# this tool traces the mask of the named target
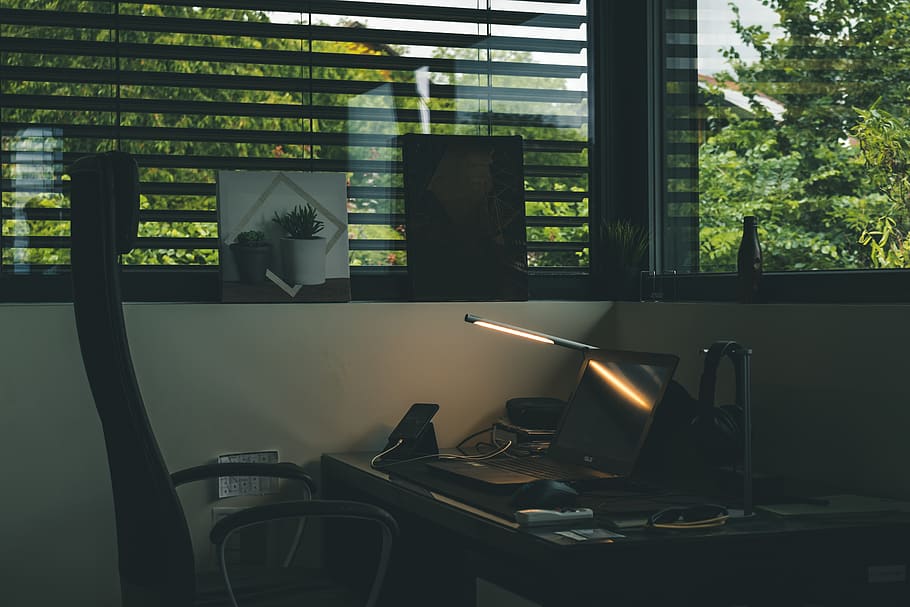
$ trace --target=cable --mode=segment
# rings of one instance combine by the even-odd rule
[[[468,455],[462,448],[465,443],[471,439],[488,432],[494,432],[495,425],[490,427],[491,428],[486,428],[470,435],[464,438],[456,447],[457,450],[464,455]]]
[[[379,460],[384,456],[393,451],[403,444],[404,439],[399,439],[397,443],[391,447],[381,452],[372,458],[370,465],[372,468],[376,469],[376,465]]]
[[[688,529],[714,527],[724,525],[729,517],[729,513],[725,507],[714,504],[702,504],[697,506],[679,507],[672,507],[656,512],[648,518],[647,526],[654,528],[671,529]]]
[[[380,467],[376,465],[378,459],[393,449],[390,449],[374,457],[370,464],[372,468],[379,470],[392,466],[421,460],[434,458],[452,460],[481,460],[491,458],[503,453],[512,445],[510,440],[508,443],[498,450],[490,453],[475,456],[448,454],[431,454],[403,460],[394,461],[384,464]]]
[[[485,433],[490,433],[490,437],[489,441],[479,441],[473,444],[474,451],[479,453],[484,452],[488,449],[501,449],[507,440],[497,437],[497,423],[490,427],[471,434],[463,439],[455,448],[463,455],[467,456],[470,454],[462,447],[470,440]],[[531,444],[522,445],[514,443],[510,453],[503,452],[504,455],[514,458],[525,457],[537,454],[547,449]]]
[[[729,517],[729,515],[723,515],[711,519],[707,519],[699,521],[670,523],[653,523],[648,526],[655,528],[670,529],[685,529],[702,528],[715,527],[724,525]]]
[[[497,450],[486,454],[472,456],[466,455],[442,454],[438,454],[435,456],[444,459],[478,460],[480,460],[491,458],[504,453],[512,446],[512,441],[510,440]]]

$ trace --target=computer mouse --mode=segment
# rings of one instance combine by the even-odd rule
[[[551,480],[536,480],[525,484],[518,488],[512,496],[509,503],[519,509],[536,508],[542,509],[573,505],[577,502],[578,492],[571,486],[563,482]]]

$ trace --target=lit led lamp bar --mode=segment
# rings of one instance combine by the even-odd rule
[[[499,322],[478,317],[472,314],[465,314],[465,322],[471,323],[475,325],[538,342],[547,344],[560,346],[576,350],[587,351],[600,349],[595,346],[561,338]]]

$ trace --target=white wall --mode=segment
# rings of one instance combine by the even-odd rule
[[[315,471],[320,453],[380,449],[389,431],[412,402],[438,402],[442,407],[435,421],[441,446],[449,446],[498,417],[508,397],[527,395],[567,396],[577,353],[514,340],[463,323],[466,311],[574,339],[606,345],[609,304],[601,302],[524,302],[520,303],[383,304],[379,303],[276,305],[128,304],[125,313],[137,377],[163,454],[171,471],[211,461],[220,453],[278,448],[284,460],[301,462]],[[116,550],[107,462],[102,437],[84,374],[70,305],[0,305],[0,400],[3,410],[0,440],[5,482],[0,511],[0,581],[6,605],[118,605]],[[207,560],[213,486],[180,489],[200,559]]]
[[[677,353],[682,359],[676,376],[695,396],[703,359],[698,350],[719,339],[734,339],[753,349],[752,367],[756,466],[764,471],[824,482],[853,492],[910,499],[910,476],[906,472],[910,456],[910,403],[908,353],[910,338],[910,305],[765,305],[619,302],[614,305],[608,318],[608,331],[619,347]],[[718,402],[732,402],[732,365],[724,362],[718,376],[726,386],[726,400],[719,394]]]

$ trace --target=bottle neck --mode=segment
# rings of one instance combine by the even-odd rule
[[[754,221],[750,221],[746,220],[743,224],[743,236],[750,236],[757,233],[757,223]]]

